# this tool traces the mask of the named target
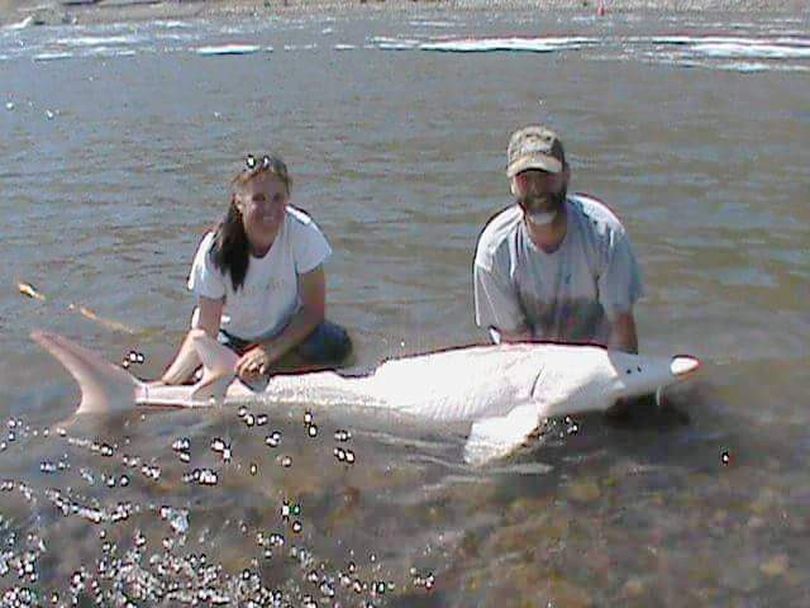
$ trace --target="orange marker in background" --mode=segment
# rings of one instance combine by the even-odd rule
[[[84,306],[71,303],[66,306],[69,311],[77,312],[86,318],[110,330],[134,335],[136,332],[131,328],[119,322],[98,316],[94,311]],[[32,299],[44,302],[49,299],[30,283],[19,281],[17,284],[18,291],[23,295]]]
[[[42,301],[46,300],[45,296],[43,295],[35,288],[29,283],[22,282],[18,282],[17,286],[20,293],[28,297]]]

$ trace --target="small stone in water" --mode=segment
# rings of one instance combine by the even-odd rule
[[[627,580],[623,586],[622,590],[624,597],[637,597],[641,596],[644,591],[644,584],[641,579],[636,577],[632,577]]]
[[[768,577],[774,577],[783,575],[787,572],[789,562],[787,554],[780,554],[773,557],[759,566],[760,571]]]

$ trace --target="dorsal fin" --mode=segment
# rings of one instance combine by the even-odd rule
[[[107,361],[99,355],[77,344],[58,334],[40,331],[32,331],[31,338],[56,358],[78,383],[81,393],[81,399],[76,414],[95,413],[110,413],[130,410],[134,407],[137,394],[144,384],[121,368]]]

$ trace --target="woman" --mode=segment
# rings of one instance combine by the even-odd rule
[[[343,328],[325,320],[326,284],[323,263],[331,253],[330,245],[312,219],[305,213],[289,205],[292,181],[281,158],[270,156],[259,158],[249,155],[245,169],[232,180],[232,196],[227,214],[215,230],[204,237],[195,256],[187,286],[197,295],[198,306],[192,319],[192,328],[201,328],[240,354],[236,369],[239,378],[250,384],[266,375],[281,362],[317,366],[336,364],[346,358],[351,349],[351,341]],[[174,360],[160,379],[164,384],[178,384],[188,381],[200,363],[188,335]]]

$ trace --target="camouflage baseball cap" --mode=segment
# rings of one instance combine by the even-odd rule
[[[552,173],[558,173],[562,171],[565,163],[564,151],[559,136],[552,130],[540,125],[530,125],[517,130],[512,135],[509,142],[507,153],[508,158],[507,169],[507,176],[510,178],[527,169],[538,169]]]

